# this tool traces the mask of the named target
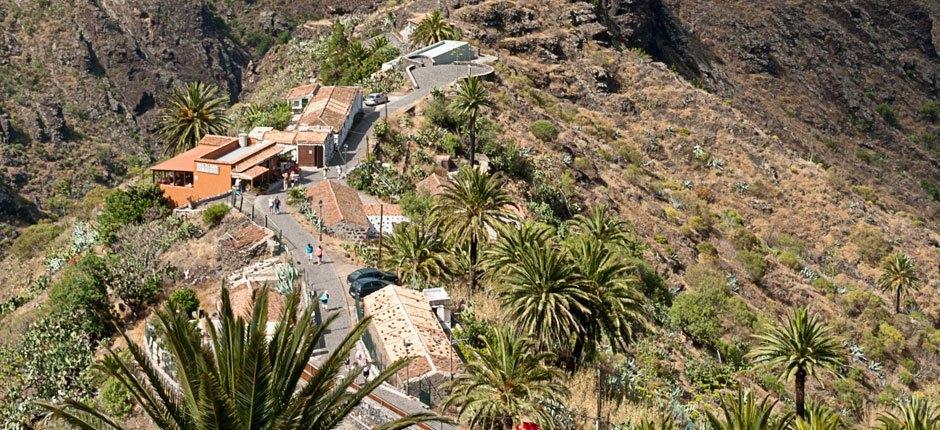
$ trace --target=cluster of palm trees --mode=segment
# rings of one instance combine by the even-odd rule
[[[127,361],[110,349],[103,362],[104,373],[117,379],[156,428],[167,430],[202,429],[301,429],[324,430],[337,428],[365,397],[407,364],[406,360],[396,361],[356,390],[353,385],[362,368],[344,368],[352,350],[371,322],[367,317],[354,326],[338,346],[317,368],[310,367],[308,360],[336,316],[321,325],[316,324],[310,307],[299,309],[300,290],[296,289],[289,295],[273,334],[267,332],[268,292],[262,288],[255,296],[250,316],[237,315],[233,312],[227,288],[222,287],[220,314],[216,321],[203,319],[198,326],[185,315],[166,308],[157,312],[156,320],[166,349],[170,353],[174,376],[167,379],[165,370],[154,363],[147,352],[124,334],[132,359]],[[124,428],[121,422],[89,403],[76,399],[68,399],[59,404],[40,403],[46,410],[75,428],[116,430]],[[402,429],[421,422],[440,420],[435,414],[423,412],[384,424],[381,429]]]
[[[459,28],[448,22],[446,20],[440,10],[434,10],[421,20],[410,36],[410,41],[415,44],[428,45],[444,40],[456,40],[460,39],[462,34]]]

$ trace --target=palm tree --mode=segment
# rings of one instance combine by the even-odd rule
[[[478,251],[479,242],[488,238],[488,230],[497,228],[512,218],[505,210],[514,204],[504,187],[501,176],[485,174],[474,168],[464,167],[458,172],[456,180],[447,184],[436,205],[436,210],[439,214],[439,224],[455,243],[469,243],[469,279],[468,288],[471,293],[476,287]]]
[[[570,240],[566,247],[571,261],[581,280],[580,284],[591,296],[591,315],[583,322],[587,337],[577,339],[574,350],[575,359],[582,359],[582,348],[587,343],[589,355],[593,354],[605,337],[615,352],[624,352],[634,336],[634,328],[641,326],[644,320],[643,299],[636,287],[641,281],[632,273],[633,269],[607,247],[602,241],[590,236],[579,236]]]
[[[402,223],[395,226],[394,233],[383,241],[383,256],[382,267],[394,270],[404,282],[415,288],[421,288],[429,286],[440,280],[447,274],[449,265],[444,243],[436,232],[413,223]]]
[[[481,109],[493,106],[493,103],[489,96],[488,92],[480,78],[475,76],[471,76],[464,79],[457,88],[455,96],[452,103],[454,109],[469,117],[468,125],[470,146],[469,151],[469,161],[471,166],[475,165],[476,137],[476,122]]]
[[[542,244],[532,244],[523,249],[514,263],[508,266],[502,276],[502,282],[497,288],[497,292],[507,316],[521,332],[537,340],[537,346],[543,350],[551,346],[568,346],[573,336],[577,339],[587,335],[585,322],[596,316],[592,311],[593,297],[580,281],[579,277],[572,264],[549,241]]]
[[[719,400],[722,416],[719,417],[706,410],[707,418],[712,428],[716,430],[786,430],[791,422],[791,418],[788,414],[778,418],[773,413],[773,409],[776,402],[769,401],[769,396],[764,398],[758,403],[751,392],[739,390],[734,394],[726,393]]]
[[[226,100],[224,96],[219,95],[219,88],[214,85],[209,85],[199,82],[193,82],[176,90],[171,96],[170,106],[165,109],[161,118],[161,126],[158,131],[159,135],[166,140],[165,153],[177,153],[193,148],[206,134],[221,134],[225,132],[229,122],[224,113]]]
[[[771,328],[770,330],[755,337],[762,343],[749,354],[759,363],[784,366],[780,378],[786,379],[795,374],[795,390],[796,412],[799,418],[805,418],[805,387],[807,376],[817,377],[816,369],[832,370],[843,362],[839,344],[828,332],[826,325],[815,315],[811,316],[805,308],[798,308],[785,324]]]
[[[921,281],[917,276],[915,262],[906,254],[899,252],[885,259],[882,266],[883,271],[882,275],[878,278],[877,285],[884,291],[895,291],[895,296],[896,314],[901,312],[900,306],[901,296],[902,292],[908,292],[917,290],[920,287]]]
[[[903,402],[898,402],[896,412],[888,412],[878,418],[879,428],[885,430],[936,430],[940,429],[940,407],[931,403],[928,399],[918,396],[913,396]]]
[[[792,427],[793,430],[837,430],[845,428],[843,423],[841,417],[829,408],[819,405],[814,405],[809,408],[807,412],[807,419],[797,418]]]
[[[588,215],[578,214],[567,223],[567,232],[572,235],[586,235],[626,250],[630,255],[639,256],[644,251],[645,245],[633,234],[630,224],[620,219],[604,204],[598,204]]]
[[[442,40],[455,40],[461,38],[461,33],[459,29],[445,20],[440,10],[434,10],[421,20],[411,35],[410,40],[415,43],[423,45],[430,45],[438,42]]]
[[[497,240],[487,249],[482,264],[491,278],[497,279],[502,270],[517,261],[518,257],[525,248],[533,244],[543,244],[552,237],[551,227],[543,223],[527,220],[520,226],[508,224],[504,225],[499,228]]]
[[[553,429],[555,425],[550,404],[560,404],[568,395],[568,390],[562,381],[560,371],[544,364],[549,354],[535,352],[531,341],[504,327],[498,327],[489,335],[483,338],[483,347],[472,350],[464,372],[449,384],[452,391],[443,404],[444,409],[454,406],[459,408],[458,417],[471,428],[503,429],[511,430],[523,417],[538,424],[543,428]]]
[[[343,374],[342,368],[356,342],[368,328],[369,320],[365,319],[355,326],[316,370],[307,363],[335,316],[322,325],[314,324],[312,308],[298,309],[300,294],[298,289],[288,297],[283,313],[272,335],[267,335],[267,290],[262,290],[255,298],[251,315],[246,319],[233,313],[227,289],[223,288],[218,323],[203,319],[200,329],[184,315],[165,309],[157,312],[158,327],[175,366],[173,382],[163,378],[163,373],[144,350],[124,334],[134,362],[126,362],[111,350],[105,358],[103,368],[106,374],[119,380],[158,429],[250,428],[254,429],[283,428],[326,429],[335,428],[370,392],[405,366],[406,361],[398,361],[354,392],[351,388],[359,369]],[[122,429],[121,425],[106,414],[79,400],[69,399],[60,405],[40,404],[45,408],[74,427],[84,429]],[[432,414],[420,414],[386,424],[383,428],[398,429],[435,418]]]

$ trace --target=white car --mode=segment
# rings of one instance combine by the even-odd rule
[[[367,106],[374,106],[384,104],[388,102],[388,97],[383,93],[372,93],[367,95],[364,99],[364,104]]]

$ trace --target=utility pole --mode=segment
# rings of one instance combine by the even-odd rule
[[[382,255],[382,248],[384,220],[384,205],[380,203],[380,220],[378,232],[379,237],[378,244],[378,251],[377,256],[376,267],[380,266]]]
[[[602,395],[602,375],[601,366],[599,362],[596,366],[597,392],[596,417],[596,430],[602,430],[602,422],[601,415],[603,398]]]
[[[322,239],[324,226],[323,211],[323,201],[321,198],[318,203],[318,211],[317,216],[319,227],[319,231],[318,244],[322,250]]]

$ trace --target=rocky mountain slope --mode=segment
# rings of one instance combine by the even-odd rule
[[[239,97],[246,68],[273,44],[285,39],[298,24],[308,19],[368,9],[373,3],[366,1],[334,3],[318,1],[203,1],[147,0],[130,2],[109,0],[31,1],[1,0],[0,5],[0,201],[17,201],[16,205],[3,204],[0,221],[4,226],[0,244],[14,234],[10,226],[19,226],[35,220],[39,211],[54,215],[65,213],[71,200],[82,195],[97,184],[109,186],[119,182],[131,168],[148,165],[160,146],[153,136],[155,118],[169,91],[187,81],[202,81],[216,84],[226,90],[233,101]]]

